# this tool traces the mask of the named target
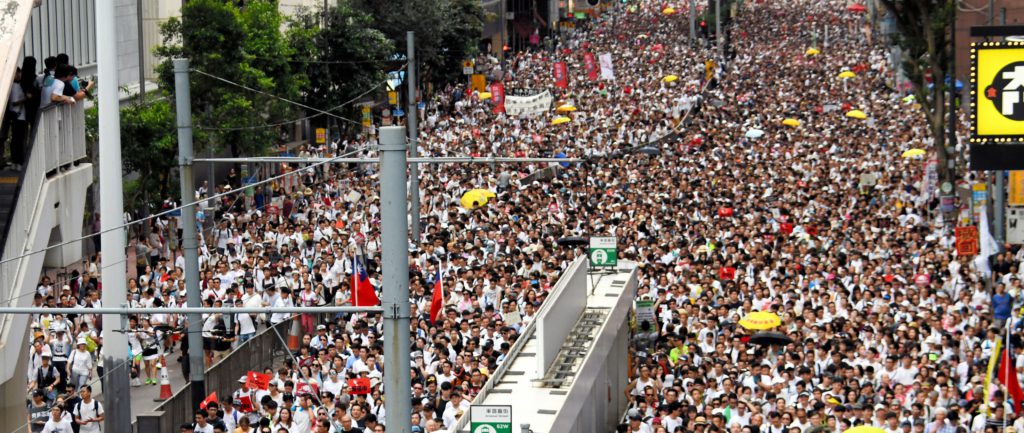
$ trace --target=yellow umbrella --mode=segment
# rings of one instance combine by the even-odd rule
[[[467,209],[472,209],[486,205],[489,198],[478,189],[474,189],[466,192],[462,197],[460,201],[463,207]]]
[[[787,126],[796,127],[800,125],[800,121],[796,119],[791,118],[787,118],[782,121],[782,124]]]
[[[871,426],[867,425],[860,425],[847,429],[842,433],[883,433],[886,431],[881,428]]]
[[[820,54],[820,50],[819,50],[815,48],[810,48],[806,50],[805,54],[809,56]]]
[[[662,80],[663,82],[670,83],[678,80],[678,76],[674,75],[666,75]]]
[[[663,14],[668,15],[674,14],[676,11],[675,9],[671,7],[668,7],[662,10]]]
[[[851,71],[843,71],[837,76],[840,78],[847,79],[856,77],[855,73]]]
[[[846,117],[858,119],[862,119],[862,120],[867,118],[867,116],[863,111],[859,110],[852,110],[846,113]]]
[[[555,109],[559,112],[573,112],[577,110],[578,109],[574,106],[569,104],[565,104],[565,105],[560,106]]]
[[[481,92],[478,94],[478,98],[481,100],[486,100],[491,98],[492,96],[493,95],[489,92]]]
[[[488,199],[496,197],[496,193],[486,189],[474,189],[467,192],[470,193],[479,194],[484,196],[484,197]]]
[[[739,321],[739,325],[745,329],[752,330],[766,330],[781,326],[781,320],[779,316],[774,313],[766,311],[755,311],[746,315]]]
[[[558,117],[551,121],[552,125],[558,125],[571,122],[571,118],[563,116],[559,117]]]
[[[924,149],[916,148],[912,148],[902,153],[902,158],[910,158],[919,157],[925,155],[926,151]]]

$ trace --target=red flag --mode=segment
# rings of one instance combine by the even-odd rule
[[[354,306],[377,306],[379,301],[373,288],[369,281],[365,268],[361,262],[353,257],[353,268],[352,297]]]
[[[503,83],[500,80],[491,84],[492,100],[494,104],[493,111],[496,114],[505,112],[504,101],[505,95]]]
[[[214,403],[217,402],[217,396],[216,392],[213,392],[207,396],[201,403],[200,401],[199,408],[201,409],[205,409],[210,403]]]
[[[719,272],[720,280],[731,280],[735,279],[736,268],[732,267],[722,267]]]
[[[593,54],[588,52],[589,53],[585,53],[583,58],[586,72],[589,80],[598,80],[598,68],[596,60]]]
[[[247,386],[252,389],[267,390],[269,386],[270,377],[268,374],[258,373],[253,371],[249,371],[247,375]]]
[[[1000,363],[997,374],[998,380],[1006,386],[1007,392],[1012,398],[1014,406],[1014,410],[1015,414],[1020,413],[1021,409],[1022,400],[1024,400],[1024,395],[1017,377],[1017,373],[1013,362],[1013,358],[1010,354],[1012,348],[1004,348],[1001,356]]]
[[[440,320],[441,313],[443,312],[443,296],[442,275],[439,268],[437,274],[437,278],[435,282],[432,297],[430,315],[430,322],[435,323]]]
[[[555,86],[563,89],[568,88],[568,84],[567,67],[565,62],[555,62],[553,65],[553,73],[555,81]]]
[[[783,233],[787,234],[791,234],[793,232],[794,228],[793,224],[784,222],[780,224],[780,229]]]
[[[730,217],[734,215],[734,211],[733,208],[729,207],[723,207],[718,209],[718,215],[721,217]]]

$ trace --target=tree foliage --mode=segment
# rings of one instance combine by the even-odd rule
[[[946,136],[945,132],[948,104],[946,94],[947,88],[943,85],[946,81],[954,53],[951,29],[951,18],[955,12],[955,3],[950,0],[880,0],[882,4],[894,18],[898,27],[897,42],[902,49],[902,59],[905,73],[912,84],[914,93],[927,120],[940,162],[940,176],[945,180],[951,179],[951,173],[947,167]]]
[[[360,96],[384,81],[387,61],[394,51],[394,44],[381,32],[373,28],[373,17],[352,7],[345,1],[337,6],[330,7],[325,17],[323,11],[306,11],[296,14],[293,18],[287,36],[293,51],[292,65],[309,77],[304,90],[304,104],[348,118],[353,118],[354,105],[339,106]],[[308,116],[314,116],[310,122],[319,125],[326,125],[327,117],[314,112],[308,112]]]
[[[399,2],[384,2],[373,0],[354,0],[359,8],[373,17],[377,27],[404,53],[407,39],[407,31],[414,31],[416,36],[416,52],[419,68],[420,77],[424,83],[444,84],[460,79],[462,61],[477,53],[477,42],[483,28],[480,0],[403,0]]]
[[[138,179],[125,190],[125,202],[127,208],[156,210],[163,198],[178,195],[171,174],[177,163],[177,136],[175,114],[168,99],[153,96],[141,103],[136,101],[120,110],[122,157],[123,172],[127,176],[133,173],[138,173]]]
[[[161,28],[164,44],[154,51],[163,61],[157,68],[162,89],[169,95],[174,91],[172,58],[187,57],[194,71],[191,75],[191,94],[195,126],[212,128],[206,140],[196,142],[197,151],[211,145],[216,149],[229,148],[233,156],[261,154],[279,138],[279,129],[263,125],[282,123],[300,111],[293,105],[278,98],[297,100],[306,81],[305,72],[286,61],[294,55],[294,49],[281,30],[284,22],[274,0],[249,0],[240,5],[220,0],[191,0],[183,4],[181,17],[168,20]],[[249,90],[203,74],[198,71],[213,75],[254,90]]]

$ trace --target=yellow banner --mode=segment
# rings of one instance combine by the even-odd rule
[[[473,74],[471,77],[471,86],[474,90],[478,92],[482,92],[486,91],[486,77],[482,74]]]
[[[990,398],[990,393],[989,391],[994,371],[1002,346],[1002,339],[997,339],[995,348],[994,348],[987,367],[987,371],[984,384],[984,397],[982,405],[985,415],[989,413],[988,403]]]
[[[1019,171],[1010,171],[1009,178],[1009,183],[1008,206],[1024,206],[1024,171],[1017,170]]]

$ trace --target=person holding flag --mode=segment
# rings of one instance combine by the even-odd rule
[[[373,287],[369,280],[364,263],[356,256],[352,256],[352,263],[353,276],[352,281],[352,304],[355,306],[376,306],[380,303]]]
[[[432,296],[430,312],[430,323],[437,323],[441,318],[443,314],[443,306],[444,302],[443,289],[443,280],[442,267],[441,263],[438,263],[438,268],[436,274]]]

